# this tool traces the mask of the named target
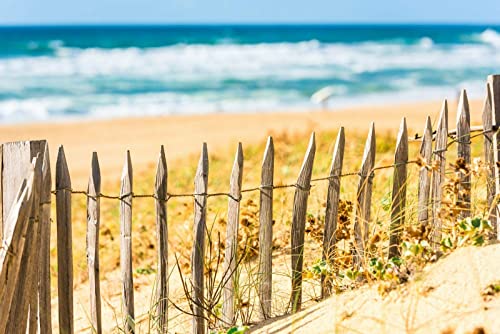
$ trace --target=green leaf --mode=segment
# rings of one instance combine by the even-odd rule
[[[453,244],[450,238],[448,237],[446,238],[445,238],[441,241],[441,245],[446,248],[451,249],[453,246]]]
[[[227,334],[242,334],[246,333],[249,329],[249,327],[247,326],[237,326],[230,328],[227,332]]]
[[[394,256],[396,257],[392,257],[389,261],[393,263],[394,265],[398,266],[402,265],[403,261],[400,257]]]

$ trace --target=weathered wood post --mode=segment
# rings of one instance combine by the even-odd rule
[[[368,242],[369,226],[371,211],[371,200],[373,180],[374,175],[373,172],[375,157],[376,146],[375,129],[375,125],[372,121],[366,142],[360,171],[360,175],[357,192],[356,209],[356,213],[354,225],[355,243],[354,266],[358,269],[364,265],[364,256],[365,248]]]
[[[52,185],[49,149],[46,142],[43,154],[42,177],[42,185],[40,197],[41,202],[40,223],[41,227],[40,242],[39,285],[39,304],[40,326],[40,334],[48,334],[52,333],[51,304],[51,283],[50,260],[50,245],[51,223],[51,190]]]
[[[1,177],[0,208],[1,212],[0,219],[0,239],[2,239],[3,231],[7,229],[6,220],[18,193],[19,187],[26,182],[26,177],[33,169],[33,158],[38,157],[36,161],[33,192],[33,201],[30,216],[30,223],[28,223],[26,239],[22,254],[23,255],[19,269],[19,278],[16,284],[14,295],[10,309],[6,312],[9,318],[9,326],[5,329],[7,332],[18,331],[24,332],[28,328],[30,333],[39,327],[40,320],[39,305],[39,284],[41,260],[42,253],[36,250],[40,249],[42,231],[40,221],[42,173],[44,151],[47,145],[45,140],[39,141],[23,141],[2,144],[0,150],[0,162],[2,166]],[[28,320],[28,309],[31,309],[30,316]],[[42,316],[47,313],[43,312]]]
[[[158,333],[166,333],[168,329],[168,244],[167,209],[166,205],[167,197],[167,193],[168,171],[164,148],[162,144],[160,151],[157,167],[155,186],[156,220],[157,246],[157,258],[158,264],[156,294],[156,315],[157,319],[156,324]]]
[[[494,168],[495,190],[495,196],[500,196],[500,165],[499,167],[500,159],[500,132],[498,131],[500,124],[500,75],[488,75],[488,81],[491,93],[492,124],[493,128],[498,130],[492,134],[493,136],[493,164]],[[494,213],[496,217],[496,226],[495,228],[497,240],[500,240],[500,202],[496,200],[496,208],[494,209]]]
[[[345,140],[344,127],[340,127],[337,137],[331,164],[326,206],[324,231],[323,242],[323,250],[322,259],[331,266],[332,266],[335,259],[335,252],[336,234],[340,191],[341,178],[343,163]],[[321,284],[322,288],[321,293],[321,298],[325,298],[331,295],[331,290],[332,286],[330,278],[325,277],[322,273],[321,278]]]
[[[60,332],[66,334],[71,334],[74,332],[73,315],[73,267],[72,244],[72,231],[71,198],[72,194],[71,185],[71,181],[69,172],[63,147],[60,145],[56,165],[56,173],[55,177],[56,183],[56,207],[57,229],[57,237],[58,279],[59,317],[59,322]]]
[[[389,249],[388,255],[389,259],[400,255],[400,250],[399,246],[401,242],[401,234],[404,227],[405,219],[406,194],[407,178],[408,148],[408,137],[406,119],[403,117],[400,127],[397,139],[394,161],[393,186],[392,191],[391,218]]]
[[[460,184],[458,196],[458,202],[461,209],[459,217],[462,218],[470,217],[471,213],[471,177],[470,173],[471,155],[470,128],[470,116],[469,105],[466,90],[462,90],[457,112],[457,132],[456,136],[457,146],[457,154],[458,162],[462,170],[460,172]]]
[[[420,156],[423,160],[424,166],[421,167],[419,174],[418,204],[418,222],[422,225],[428,226],[429,222],[430,195],[431,185],[431,173],[428,169],[432,162],[432,125],[430,117],[428,115],[422,138],[422,142],[420,148]]]
[[[267,143],[263,158],[261,176],[260,203],[259,224],[259,289],[258,289],[260,305],[259,309],[261,318],[266,319],[271,316],[272,308],[272,253],[273,219],[273,188],[274,166],[274,147],[272,137],[269,137]]]
[[[431,193],[432,191],[432,231],[431,240],[434,248],[436,249],[440,246],[442,231],[442,224],[440,216],[439,218],[442,198],[442,187],[445,180],[446,158],[448,131],[448,109],[447,102],[446,99],[443,103],[441,112],[437,128],[434,156],[435,167],[432,174]]]
[[[494,208],[492,208],[495,196],[495,170],[494,165],[493,142],[493,116],[492,107],[491,88],[489,82],[486,85],[486,94],[484,102],[482,114],[483,132],[483,141],[484,158],[486,173],[487,200],[489,211],[489,219],[493,227],[493,232],[490,236],[490,238],[496,240],[497,236],[497,216]]]
[[[192,324],[193,328],[193,334],[205,334],[205,317],[204,312],[205,308],[204,289],[204,266],[205,243],[206,221],[208,178],[209,167],[207,145],[203,143],[202,151],[195,177],[194,216],[194,239],[191,262],[192,288],[192,298],[193,320]]]
[[[228,325],[234,325],[235,321],[235,297],[239,288],[239,281],[238,269],[236,268],[238,256],[238,231],[240,207],[241,191],[243,171],[243,164],[244,160],[243,155],[242,144],[239,142],[236,154],[230,179],[230,187],[228,203],[228,216],[227,229],[223,270],[223,305],[222,320]]]
[[[304,244],[305,226],[307,210],[307,202],[310,191],[310,186],[316,147],[315,140],[315,134],[312,133],[307,151],[297,180],[294,201],[292,221],[291,232],[291,257],[292,279],[291,306],[293,313],[300,311],[302,302],[302,277],[304,250]]]
[[[93,152],[92,156],[91,169],[88,185],[87,208],[87,260],[89,276],[90,294],[90,319],[93,332],[98,334],[102,333],[101,309],[100,281],[99,270],[100,272],[99,257],[99,239],[100,217],[101,176],[97,153]]]
[[[120,204],[121,251],[120,255],[122,283],[122,296],[124,323],[124,333],[135,333],[134,297],[134,293],[132,261],[132,210],[133,188],[133,172],[130,153],[131,152],[127,151],[121,179]]]
[[[40,198],[42,158],[39,152],[36,158],[33,158],[34,172],[32,207],[28,221],[28,226],[26,232],[26,239],[22,255],[16,288],[10,309],[9,317],[6,329],[6,333],[32,333],[38,326],[38,296],[37,292],[38,274],[38,267],[39,231],[39,220]],[[33,320],[28,317],[30,308],[34,314]],[[23,164],[20,160],[18,163]],[[33,326],[31,329],[29,325]]]
[[[0,310],[0,333],[6,333],[10,312],[14,305],[13,300],[19,283],[18,280],[21,267],[21,263],[27,239],[28,222],[33,203],[34,191],[34,165],[28,171],[26,180],[22,181],[17,195],[9,208],[9,213],[3,221],[5,225],[2,244],[6,246],[0,248]]]

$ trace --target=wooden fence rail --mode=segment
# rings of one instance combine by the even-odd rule
[[[450,144],[457,146],[457,163],[459,218],[470,217],[472,208],[470,165],[472,160],[471,143],[473,130],[483,136],[484,160],[487,173],[487,202],[490,209],[489,218],[494,227],[491,239],[499,239],[500,207],[500,75],[488,76],[481,128],[471,127],[469,105],[466,90],[462,91],[457,111],[456,130],[448,130],[448,103],[443,103],[435,133],[430,118],[426,118],[418,159],[409,161],[409,140],[406,119],[402,119],[395,143],[394,164],[376,167],[376,146],[375,123],[370,126],[359,171],[343,172],[346,139],[343,126],[338,131],[328,176],[312,179],[316,148],[315,133],[311,136],[296,183],[287,185],[274,185],[274,144],[271,136],[267,142],[262,163],[260,187],[246,189],[242,188],[244,156],[241,142],[237,148],[227,193],[208,193],[209,162],[207,144],[203,144],[194,180],[194,192],[190,194],[172,194],[168,192],[168,170],[164,147],[160,148],[153,194],[138,195],[133,193],[133,173],[131,155],[127,150],[121,180],[120,196],[111,196],[101,193],[101,175],[97,153],[93,152],[87,191],[76,191],[71,188],[71,179],[63,147],[59,147],[55,171],[55,191],[57,235],[57,271],[59,332],[74,333],[73,292],[72,194],[85,194],[87,201],[87,258],[90,299],[89,321],[93,332],[104,333],[101,309],[99,248],[100,201],[102,197],[118,200],[120,204],[120,254],[122,301],[122,328],[125,333],[136,332],[134,301],[132,223],[133,198],[145,196],[154,200],[156,225],[157,276],[154,294],[153,327],[158,334],[169,331],[169,280],[167,212],[169,199],[173,197],[194,197],[193,245],[191,252],[191,276],[185,289],[192,319],[192,333],[207,334],[210,319],[214,316],[213,303],[205,286],[207,271],[206,254],[208,197],[225,195],[228,199],[227,225],[221,285],[222,313],[216,323],[225,328],[237,324],[240,310],[240,261],[243,255],[238,253],[238,236],[240,220],[240,203],[243,192],[259,192],[259,254],[254,278],[259,318],[266,319],[277,314],[273,306],[273,193],[275,189],[294,188],[290,236],[291,284],[289,310],[296,312],[302,308],[304,257],[308,251],[305,246],[305,232],[308,202],[312,183],[323,181],[328,184],[322,245],[322,259],[325,265],[333,267],[337,256],[337,230],[341,198],[341,182],[344,177],[357,176],[357,191],[354,206],[354,232],[353,269],[365,267],[373,223],[371,217],[373,179],[377,171],[384,168],[393,168],[389,236],[386,254],[389,259],[400,256],[402,235],[408,224],[407,206],[408,164],[419,164],[416,221],[430,234],[433,248],[440,247],[442,236],[443,187]],[[50,282],[51,174],[48,144],[44,141],[4,143],[0,148],[1,175],[0,270],[0,333],[52,333]],[[331,278],[321,272],[321,299],[334,293]]]

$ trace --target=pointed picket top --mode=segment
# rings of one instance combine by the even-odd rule
[[[492,104],[491,87],[489,83],[487,83],[486,86],[486,94],[485,99],[483,105],[482,117],[483,123],[483,127],[487,125],[489,125],[488,129],[491,129],[492,125],[493,116],[492,111]],[[484,134],[487,135],[489,134]]]
[[[45,143],[44,151],[42,169],[42,178],[41,201],[43,203],[47,203],[51,201],[51,186],[52,188],[51,179],[51,174],[50,159],[48,143]]]
[[[430,165],[430,159],[429,159],[432,153],[432,142],[433,138],[432,129],[432,122],[430,116],[427,116],[423,134],[422,139],[422,141],[419,152],[421,157],[426,158],[426,163]]]
[[[437,135],[440,133],[438,132],[445,128],[448,128],[448,103],[446,99],[443,102],[441,110],[437,127]]]
[[[341,126],[337,135],[336,141],[332,157],[332,162],[330,168],[330,176],[334,176],[338,174],[339,164],[340,162],[340,168],[342,168],[342,164],[344,152],[345,142],[345,131],[343,126]]]
[[[269,136],[266,145],[265,151],[263,156],[262,167],[265,168],[269,168],[274,165],[274,145],[272,136]]]
[[[242,144],[240,141],[238,144],[237,151],[235,157],[234,163],[233,164],[232,175],[233,175],[242,174],[238,172],[242,167],[243,165],[243,153]],[[241,185],[241,180],[239,182]]]
[[[238,145],[232,169],[230,180],[230,194],[233,196],[239,196],[239,192],[241,191],[243,162],[244,158],[243,157],[243,152],[242,145],[241,141]]]
[[[458,131],[461,123],[468,125],[470,128],[470,114],[469,103],[466,91],[467,90],[463,89],[460,96],[457,113],[457,129]]]
[[[367,139],[365,145],[363,156],[361,169],[361,173],[363,177],[368,176],[372,169],[374,164],[375,154],[376,149],[375,132],[375,122],[371,122],[370,128]]]
[[[56,190],[65,189],[71,189],[71,180],[67,163],[63,147],[62,144],[59,148],[56,163]]]
[[[403,117],[399,126],[398,138],[396,142],[396,157],[402,150],[404,154],[405,147],[409,147],[408,146],[408,130],[406,124],[406,117]],[[405,149],[408,150],[407,148]]]
[[[489,75],[488,78],[487,82],[489,83],[489,90],[491,94],[491,104],[493,121],[493,125],[500,126],[500,75]]]
[[[208,181],[209,163],[208,158],[208,154],[207,143],[204,142],[202,146],[202,150],[199,161],[196,173],[195,180],[201,180],[204,182],[199,186],[203,186],[206,188]]]
[[[101,175],[97,152],[93,152],[92,154],[91,169],[88,186],[88,194],[91,196],[97,196],[100,194],[101,190]]]
[[[297,185],[307,188],[309,188],[309,185],[312,173],[312,169],[314,160],[316,147],[315,138],[315,134],[314,131],[311,135],[308,147],[301,168],[297,182]]]
[[[157,166],[156,178],[155,183],[155,194],[158,199],[165,200],[167,199],[167,182],[168,172],[166,159],[164,147],[162,144],[161,146]]]
[[[132,191],[133,179],[133,171],[130,152],[131,151],[127,150],[121,178],[121,190],[120,194],[121,196],[128,195]]]

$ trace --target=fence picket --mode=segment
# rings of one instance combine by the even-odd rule
[[[492,123],[493,128],[498,129],[492,134],[493,140],[493,160],[495,187],[495,197],[500,196],[500,133],[498,130],[500,126],[500,75],[489,75],[488,79],[491,95]],[[500,240],[500,204],[497,200],[496,206],[493,211],[496,218],[496,224],[495,228],[497,240]]]
[[[495,176],[493,150],[493,126],[492,122],[493,120],[492,105],[490,84],[486,83],[486,94],[483,106],[482,116],[483,130],[483,146],[486,175],[487,200],[489,212],[489,219],[493,227],[493,232],[490,238],[496,239],[497,229],[496,216],[495,212],[491,210],[495,195]]]
[[[36,158],[34,158],[35,170],[35,185],[34,189],[36,189],[32,207],[33,233],[30,252],[30,257],[28,263],[28,271],[26,277],[26,288],[23,294],[24,304],[24,308],[20,311],[26,315],[22,317],[21,323],[16,327],[24,329],[25,317],[27,317],[28,333],[35,334],[39,332],[39,286],[38,286],[40,274],[40,248],[41,226],[40,222],[41,198],[41,192],[43,173],[42,169],[43,163],[43,153],[38,153]]]
[[[439,214],[441,206],[442,196],[442,187],[445,180],[446,158],[448,131],[448,109],[447,102],[446,99],[443,103],[437,128],[434,155],[434,160],[436,168],[433,170],[431,187],[432,197],[432,235],[431,240],[435,249],[439,248],[441,240],[442,228],[442,223]]]
[[[206,221],[207,200],[208,178],[209,167],[207,145],[203,143],[202,151],[196,173],[194,183],[195,187],[194,212],[194,239],[191,262],[191,271],[193,288],[192,291],[193,315],[193,334],[205,334],[205,320],[204,311],[205,307],[204,292],[204,265],[205,243]]]
[[[127,151],[121,178],[120,203],[120,229],[121,238],[120,257],[122,282],[122,302],[124,322],[123,325],[125,333],[134,333],[135,329],[134,300],[134,291],[132,265],[132,211],[133,177],[133,172],[130,151]]]
[[[236,154],[230,179],[230,187],[228,203],[228,214],[227,231],[225,247],[225,253],[223,271],[224,282],[223,295],[223,307],[222,320],[228,325],[233,325],[235,322],[235,290],[237,290],[239,276],[236,268],[238,253],[238,231],[240,207],[241,190],[243,171],[243,164],[244,160],[243,155],[242,144],[239,142]]]
[[[405,219],[406,194],[407,178],[408,148],[408,137],[406,119],[402,118],[397,140],[394,162],[393,184],[392,193],[391,216],[390,236],[388,257],[390,258],[395,257],[400,255],[400,250],[399,246],[401,241],[401,234],[404,227]]]
[[[87,257],[90,291],[90,319],[93,333],[102,334],[101,307],[100,282],[99,269],[100,271],[99,258],[99,239],[100,217],[100,207],[101,177],[100,168],[97,153],[93,152],[92,156],[91,169],[88,185],[87,208]]]
[[[274,146],[272,137],[270,136],[267,141],[266,147],[263,158],[261,176],[260,203],[259,224],[259,288],[260,314],[261,318],[266,319],[271,316],[272,308],[272,250],[273,228],[273,189],[274,167]]]
[[[6,333],[6,329],[10,312],[13,305],[12,301],[18,284],[18,279],[24,250],[26,245],[28,222],[32,207],[34,194],[34,167],[30,167],[27,178],[22,182],[19,190],[13,202],[8,217],[4,220],[5,226],[2,243],[6,246],[0,248],[0,310],[0,333]]]
[[[39,287],[39,300],[40,334],[50,334],[52,331],[51,306],[51,283],[50,260],[51,209],[51,175],[50,158],[48,145],[46,142],[43,155],[42,176],[42,181],[40,197],[41,204],[40,221],[41,226],[40,239]]]
[[[460,185],[458,197],[458,203],[461,208],[460,217],[463,218],[470,217],[471,211],[471,179],[470,172],[464,170],[470,169],[471,159],[470,127],[470,117],[469,104],[465,88],[461,93],[460,99],[457,112],[457,133],[456,137],[457,143],[457,152],[458,162],[464,165],[463,171],[460,172]]]
[[[39,194],[41,182],[41,171],[42,163],[40,153],[33,160],[34,169],[33,190],[33,197],[30,215],[28,221],[28,226],[26,232],[26,237],[16,286],[6,329],[6,333],[28,333],[33,331],[29,327],[30,318],[28,318],[30,309],[35,313],[32,326],[37,326],[38,306],[36,282],[38,282],[38,274],[37,253],[39,238],[39,228],[38,219],[40,198]]]
[[[368,241],[369,223],[371,212],[371,200],[373,180],[373,171],[376,149],[375,124],[372,122],[365,146],[360,172],[360,176],[357,190],[356,211],[354,226],[355,243],[354,265],[358,269],[363,265],[364,255],[364,251]]]
[[[307,210],[307,202],[310,190],[310,186],[316,147],[315,140],[315,134],[313,131],[309,143],[297,181],[294,199],[291,233],[291,257],[292,279],[291,306],[293,314],[301,309],[302,299],[302,279],[304,248],[304,242],[305,226]]]
[[[429,224],[429,201],[431,186],[431,173],[428,169],[432,162],[432,140],[433,142],[432,133],[432,124],[429,115],[426,120],[426,124],[423,132],[422,141],[419,152],[424,164],[419,173],[418,203],[418,220],[419,224],[426,226]]]
[[[331,164],[326,206],[324,230],[323,243],[323,252],[322,257],[325,262],[331,265],[334,263],[336,236],[337,222],[340,193],[340,187],[344,153],[345,141],[344,127],[340,127],[337,137]],[[325,298],[331,295],[331,281],[322,273],[321,278],[322,293],[321,298]]]
[[[59,323],[60,332],[66,334],[71,334],[74,332],[73,315],[73,267],[72,244],[71,193],[71,181],[63,146],[60,146],[56,163],[56,172],[55,176],[56,188],[56,209],[57,231],[57,243],[58,275]]]
[[[158,159],[155,186],[156,222],[157,244],[157,259],[158,263],[157,278],[158,280],[156,288],[156,316],[157,318],[156,325],[158,333],[166,333],[168,329],[168,241],[167,212],[166,202],[167,196],[168,169],[163,144],[160,149],[160,153]]]

